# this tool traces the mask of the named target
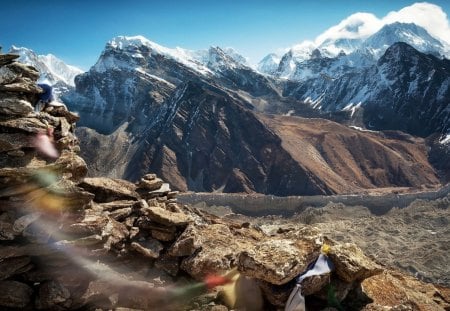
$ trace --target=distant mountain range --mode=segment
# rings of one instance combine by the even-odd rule
[[[22,47],[18,47],[12,46],[9,51],[9,53],[18,54],[20,55],[19,61],[26,64],[34,66],[41,74],[39,81],[48,83],[54,86],[56,95],[62,95],[75,87],[74,80],[75,76],[84,72],[77,67],[66,64],[55,56],[51,54],[45,55],[38,55],[32,50]]]
[[[352,116],[356,116],[355,112],[359,110],[365,126],[369,129],[390,129],[401,130],[415,135],[426,136],[436,132],[445,133],[449,131],[450,121],[450,61],[446,59],[440,59],[430,54],[424,54],[404,43],[396,43],[387,49],[384,55],[373,65],[356,70],[350,69],[342,72],[339,76],[333,77],[323,74],[300,83],[288,83],[282,94],[312,103],[311,105],[324,111],[349,111]],[[326,58],[309,59],[310,64],[319,66],[330,60]]]
[[[359,192],[374,188],[435,186],[439,183],[438,174],[447,168],[442,161],[433,160],[434,168],[428,162],[426,142],[396,130],[424,137],[432,135],[444,145],[450,126],[450,62],[444,58],[447,47],[422,28],[413,24],[393,23],[384,27],[364,40],[326,40],[318,47],[305,44],[299,49],[292,49],[281,57],[271,53],[260,62],[257,70],[250,67],[244,58],[231,49],[216,47],[199,51],[165,48],[143,37],[117,37],[108,42],[97,62],[89,71],[76,76],[74,90],[69,83],[75,72],[70,66],[66,75],[58,74],[54,66],[41,67],[42,58],[33,58],[43,74],[69,86],[62,96],[63,101],[81,116],[78,134],[83,145],[82,152],[93,172],[133,180],[147,172],[155,172],[180,190],[236,192],[256,192],[280,195],[323,194]],[[446,154],[446,148],[438,147],[440,154]]]
[[[328,39],[317,46],[311,42],[302,44],[291,48],[287,53],[280,57],[274,54],[270,54],[258,63],[258,70],[263,73],[281,78],[298,81],[303,81],[317,76],[322,73],[335,77],[351,69],[356,70],[373,65],[384,53],[390,46],[397,42],[403,42],[408,44],[424,54],[432,54],[439,58],[450,55],[445,44],[433,37],[423,28],[411,23],[397,23],[385,25],[377,32],[365,39]],[[321,66],[315,66],[310,61],[318,58],[324,58],[329,60]]]

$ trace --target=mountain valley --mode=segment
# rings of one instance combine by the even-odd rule
[[[97,37],[80,31],[90,24],[72,23],[75,15],[65,21],[63,38],[53,37],[45,45],[59,47],[63,39],[82,56],[84,38],[97,47],[98,58],[81,69],[68,65],[53,54],[39,55],[43,45],[35,45],[36,50],[13,45],[7,54],[0,53],[0,310],[103,310],[280,311],[412,311],[450,311],[450,76],[450,37],[448,17],[438,5],[420,2],[381,17],[358,11],[314,38],[263,57],[259,64],[230,47],[214,46],[198,50],[163,46],[140,35],[120,35],[145,16],[154,16],[144,24],[163,35],[169,21],[177,27],[185,15],[196,17],[204,10],[191,1],[187,10],[182,3],[162,14],[162,5],[126,4],[120,11],[118,2],[99,9],[91,2],[85,16],[96,15]],[[50,13],[77,8],[68,2],[49,8]],[[210,33],[221,21],[208,4],[208,11],[216,17],[217,25],[199,23]],[[76,39],[68,42],[69,25],[77,24]],[[273,27],[264,28],[264,39],[269,41]],[[105,24],[111,27],[110,35],[100,37]],[[236,36],[252,42],[243,28]],[[43,83],[52,87],[54,98],[49,100],[47,88]],[[151,11],[133,12],[141,5]],[[243,4],[233,3],[232,13]],[[313,23],[303,30],[313,33]],[[60,56],[70,60],[71,52]],[[186,37],[192,40],[186,24]]]
[[[90,174],[135,180],[145,173],[154,172],[170,182],[175,189],[183,191],[264,193],[282,196],[351,193],[365,192],[379,188],[406,187],[413,189],[434,188],[449,180],[447,166],[449,155],[447,145],[439,143],[450,129],[450,62],[439,58],[446,51],[444,46],[424,29],[413,24],[394,23],[386,26],[363,41],[328,40],[315,49],[310,47],[301,53],[293,49],[280,58],[272,53],[258,67],[261,73],[250,67],[244,58],[231,49],[216,47],[198,51],[163,47],[143,37],[117,37],[108,42],[96,64],[88,72],[75,76],[75,87],[68,87],[60,97],[72,111],[77,111],[81,118],[76,130],[81,142],[81,154],[87,161]]]

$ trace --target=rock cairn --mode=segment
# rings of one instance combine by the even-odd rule
[[[72,131],[78,117],[63,107],[50,107],[41,112],[35,112],[34,104],[41,89],[35,85],[38,74],[35,69],[15,62],[15,55],[0,55],[0,309],[15,310],[66,310],[79,309],[92,310],[129,308],[145,310],[223,310],[245,308],[249,310],[281,310],[295,284],[295,277],[304,271],[318,256],[324,241],[331,246],[329,256],[336,268],[334,272],[323,276],[307,278],[301,283],[309,310],[337,310],[344,308],[358,310],[443,310],[450,307],[450,291],[384,269],[367,257],[354,244],[337,244],[325,238],[311,226],[296,226],[269,231],[243,223],[234,223],[178,203],[176,197],[177,193],[154,174],[147,174],[137,183],[107,178],[85,178],[86,165],[78,155],[78,142]],[[226,273],[234,269],[235,283],[232,296],[218,288],[188,301],[175,300],[177,290],[187,288],[211,274]],[[59,154],[58,158],[50,158],[40,152],[34,141],[37,134],[48,133]]]

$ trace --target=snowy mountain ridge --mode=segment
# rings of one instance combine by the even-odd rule
[[[270,53],[272,54],[269,54],[261,60],[258,64],[256,69],[260,72],[266,74],[272,75],[277,71],[278,67],[279,64],[281,60],[281,56],[278,55],[274,53]]]
[[[375,58],[379,58],[385,52],[388,47],[397,42],[403,42],[407,43],[423,53],[427,53],[434,54],[438,56],[446,55],[444,44],[430,35],[425,29],[413,23],[401,23],[397,22],[386,25],[377,32],[364,41],[361,46],[364,48],[371,49]]]
[[[291,82],[285,89],[284,95],[297,98],[309,103],[313,108],[331,112],[348,111],[352,119],[362,114],[364,122],[369,129],[398,129],[415,135],[426,136],[436,132],[441,134],[450,133],[450,108],[448,100],[450,92],[450,60],[437,58],[433,55],[422,53],[406,43],[398,42],[388,48],[385,52],[373,65],[356,70],[342,68],[341,75],[334,77],[327,76],[322,73],[331,70],[330,63],[334,64],[333,59],[323,58],[315,62],[311,60],[304,63],[310,67],[323,65],[320,69],[322,74],[297,83]]]
[[[19,61],[25,64],[33,66],[41,73],[40,81],[46,81],[55,86],[60,81],[68,86],[75,87],[74,78],[76,76],[84,72],[84,71],[74,66],[68,65],[52,54],[44,55],[39,55],[27,48],[12,46],[8,52],[11,53],[20,55]]]
[[[139,68],[142,60],[150,55],[160,55],[178,62],[200,74],[205,76],[214,75],[216,70],[221,67],[226,66],[234,67],[239,66],[249,66],[246,58],[237,53],[233,48],[227,47],[228,48],[213,47],[203,50],[190,50],[178,47],[174,48],[168,48],[160,45],[142,36],[117,36],[108,42],[102,56],[94,66],[93,69],[99,72],[103,72],[114,67],[128,69]],[[113,58],[108,58],[108,54],[110,50],[121,50],[130,53],[134,61],[130,63],[129,61],[123,63]]]
[[[432,36],[427,30],[413,23],[405,23],[396,22],[382,26],[376,33],[364,38],[359,37],[353,38],[332,38],[322,39],[318,45],[317,42],[307,41],[293,47],[281,58],[276,71],[265,68],[273,68],[276,66],[272,59],[266,57],[258,64],[258,70],[263,73],[286,79],[300,81],[317,76],[318,72],[308,73],[308,62],[313,58],[317,58],[312,54],[319,52],[322,57],[332,59],[336,62],[333,66],[337,68],[344,66],[359,68],[373,65],[378,59],[386,51],[388,47],[397,42],[404,42],[412,46],[419,51],[425,53],[430,53],[440,57],[445,56],[450,57],[450,49],[447,43]],[[364,24],[357,24],[347,28],[351,30],[359,29]],[[340,69],[336,71],[331,70],[332,75],[340,75]],[[330,67],[327,70],[326,74],[330,74]]]
[[[178,48],[171,49],[160,45],[142,36],[117,36],[108,42],[98,62],[94,65],[93,69],[99,72],[103,72],[108,69],[116,67],[120,68],[132,66],[139,66],[140,60],[145,58],[150,54],[158,54],[175,60],[204,75],[211,74],[210,70],[196,59],[202,57],[194,51]],[[121,50],[129,52],[135,60],[135,64],[117,62],[115,59],[106,57],[106,53],[110,50]]]

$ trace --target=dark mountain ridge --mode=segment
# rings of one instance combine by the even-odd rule
[[[355,106],[359,103],[364,110],[363,117],[363,122],[369,129],[382,130],[401,130],[416,135],[425,137],[434,133],[447,133],[450,125],[450,108],[449,104],[450,92],[450,61],[446,59],[439,59],[432,55],[423,54],[407,44],[400,42],[390,46],[374,66],[358,71],[351,71],[339,77],[330,79],[319,77],[308,80],[304,82],[287,84],[284,95],[303,99],[307,97],[318,98],[320,93],[320,105],[322,110],[333,112],[342,110],[349,106]]]

